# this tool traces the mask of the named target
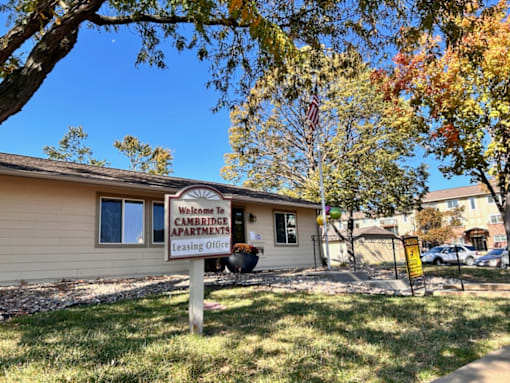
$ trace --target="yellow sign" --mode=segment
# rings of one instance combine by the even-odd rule
[[[419,248],[418,237],[409,237],[404,239],[404,245],[406,260],[408,267],[409,278],[411,279],[418,278],[423,276],[423,271]]]

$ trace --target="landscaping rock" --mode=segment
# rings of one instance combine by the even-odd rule
[[[140,278],[104,279],[91,280],[63,281],[56,283],[24,284],[13,286],[0,286],[0,321],[21,315],[57,310],[84,304],[113,303],[122,300],[139,298],[188,288],[188,275],[173,275]],[[355,274],[348,270],[328,272],[324,269],[296,269],[260,271],[247,274],[217,273],[206,273],[205,278],[205,286],[212,288],[220,288],[228,286],[259,286],[264,289],[295,291],[307,293],[317,293],[330,295],[343,294],[374,294],[407,296],[411,294],[405,273],[399,273],[399,281],[389,282],[395,278],[394,269],[385,269],[366,266]],[[459,283],[457,279],[435,277],[427,280],[427,290],[442,290],[445,285]],[[349,274],[357,276],[350,281],[342,277]],[[374,282],[375,280],[385,280],[381,283]],[[369,278],[369,281],[358,281]]]

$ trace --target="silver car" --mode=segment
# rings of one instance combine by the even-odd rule
[[[492,249],[485,255],[477,258],[475,262],[475,266],[483,266],[508,268],[508,251],[504,249],[498,248],[500,249]]]
[[[505,269],[508,269],[510,266],[510,255],[508,250],[506,250],[503,255],[502,258],[501,267]]]
[[[423,254],[422,259],[422,263],[429,263],[437,265],[450,264],[457,264],[457,256],[456,252],[458,252],[459,262],[465,264],[469,266],[473,265],[478,254],[475,249],[471,246],[458,244],[459,245],[444,245],[435,247],[431,249],[427,252]]]

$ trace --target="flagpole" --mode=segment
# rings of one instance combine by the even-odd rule
[[[312,137],[313,145],[317,144],[318,162],[319,167],[320,187],[323,225],[325,232],[326,255],[327,259],[327,269],[331,271],[331,264],[329,248],[328,233],[328,224],[326,214],[325,198],[323,176],[321,147],[320,123],[320,109],[317,83],[316,81],[314,92],[308,111],[306,115],[306,119],[312,131]],[[315,139],[315,135],[317,135],[317,139]]]
[[[319,158],[318,160],[319,170],[320,184],[320,188],[322,211],[323,224],[325,235],[326,252],[327,262],[327,269],[331,271],[331,264],[329,248],[328,235],[328,224],[326,215],[325,198],[323,177],[322,164],[322,156],[320,146],[320,124],[317,130],[317,150]]]

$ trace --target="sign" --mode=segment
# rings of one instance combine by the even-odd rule
[[[218,190],[208,186],[197,185],[184,188],[175,195],[165,195],[165,202],[165,256],[166,260],[204,258],[231,255],[231,198],[223,196]]]
[[[406,261],[408,269],[409,279],[413,279],[423,277],[423,271],[421,259],[420,254],[418,238],[416,237],[405,237],[403,241],[405,251]]]

